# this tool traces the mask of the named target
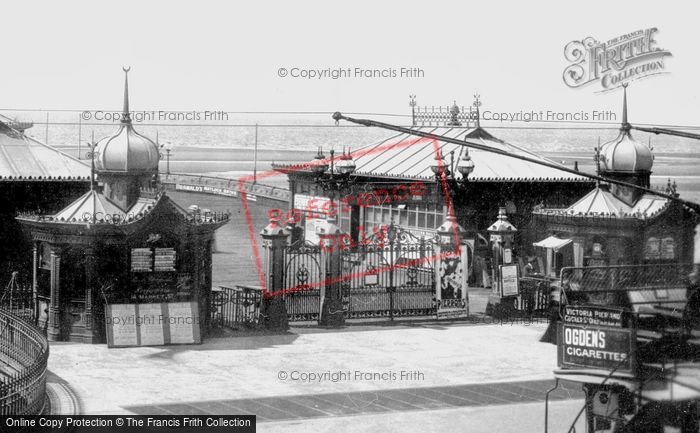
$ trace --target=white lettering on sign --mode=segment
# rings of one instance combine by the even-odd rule
[[[565,344],[570,345],[597,348],[605,348],[605,331],[565,328]]]
[[[573,356],[584,357],[602,360],[623,361],[628,357],[625,353],[615,352],[593,349],[587,349],[575,347],[566,347],[566,355]]]

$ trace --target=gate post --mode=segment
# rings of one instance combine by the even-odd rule
[[[330,327],[342,327],[345,323],[345,317],[342,300],[341,286],[342,268],[342,244],[344,237],[344,233],[335,223],[335,219],[331,217],[327,219],[325,224],[318,225],[316,229],[316,233],[320,239],[320,243],[322,274],[322,283],[320,289],[321,310],[319,316],[319,325]]]
[[[517,297],[519,294],[504,293],[502,269],[503,265],[515,265],[515,258],[513,253],[514,241],[514,235],[517,230],[509,221],[504,207],[499,207],[498,218],[487,230],[490,235],[490,241],[492,245],[492,269],[493,279],[492,292],[489,296],[486,313],[496,318],[500,319],[511,316],[516,312],[517,304]],[[515,283],[519,290],[519,274],[516,267],[516,276]]]
[[[260,314],[263,319],[263,325],[266,329],[275,330],[287,330],[289,326],[284,296],[281,292],[284,288],[284,270],[285,250],[287,243],[289,233],[286,229],[275,222],[271,221],[260,233],[263,240],[262,244],[265,256],[266,282],[266,291],[263,292],[262,303],[260,310]]]
[[[438,318],[452,318],[465,317],[469,315],[468,285],[467,284],[469,269],[468,247],[467,232],[462,226],[458,224],[454,215],[448,215],[445,221],[437,230],[435,274],[435,285],[436,313]]]

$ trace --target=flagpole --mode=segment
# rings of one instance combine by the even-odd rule
[[[80,161],[81,157],[81,136],[82,120],[82,116],[79,116],[78,135],[78,158]]]
[[[254,171],[253,175],[255,184],[257,181],[257,161],[258,141],[258,125],[256,122],[255,127],[255,134],[254,155]]]
[[[49,112],[47,111],[46,115],[46,119],[45,136],[45,144],[49,145],[48,141],[49,131]]]

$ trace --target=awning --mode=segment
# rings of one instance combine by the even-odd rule
[[[567,245],[572,242],[572,239],[560,239],[555,236],[551,236],[547,238],[538,242],[533,243],[534,246],[539,247],[546,248],[550,248],[556,251]]]

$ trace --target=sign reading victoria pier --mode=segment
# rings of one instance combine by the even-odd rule
[[[564,319],[559,328],[558,337],[558,363],[560,367],[581,368],[589,368],[630,372],[634,369],[634,334],[630,328],[628,315],[621,309],[592,306],[566,306],[564,312]]]
[[[651,28],[644,30],[640,30],[611,39],[605,42],[599,42],[590,36],[580,41],[573,41],[565,46],[565,57],[571,64],[564,70],[563,77],[565,83],[570,87],[575,88],[599,82],[604,91],[614,89],[629,81],[667,72],[664,57],[672,55],[669,51],[656,46],[655,35],[657,28]]]

